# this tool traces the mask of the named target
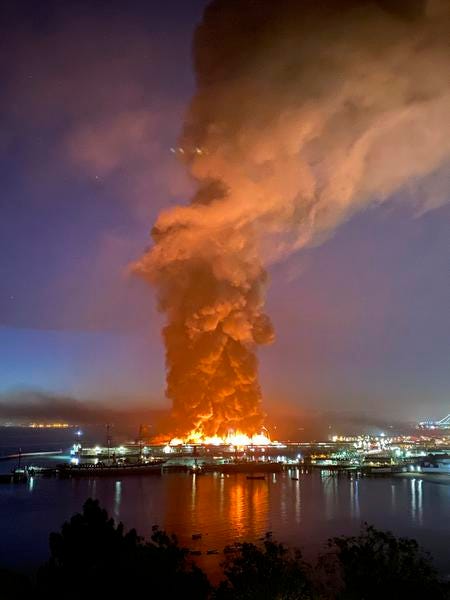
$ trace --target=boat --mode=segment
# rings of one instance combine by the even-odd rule
[[[57,473],[57,469],[53,467],[46,467],[32,466],[28,466],[27,469],[29,476],[32,477],[38,476],[47,477],[55,476]]]
[[[450,458],[437,458],[433,457],[433,458],[422,461],[418,466],[418,470],[423,473],[436,474],[446,474],[450,475]]]
[[[163,464],[167,461],[163,460],[157,460],[147,463],[125,464],[114,464],[106,465],[102,463],[95,464],[91,463],[87,463],[78,465],[65,465],[59,469],[59,476],[64,478],[79,477],[111,477],[135,475],[161,474]]]
[[[371,475],[386,475],[391,474],[395,471],[394,470],[392,466],[372,466],[367,468],[367,473]]]
[[[27,481],[29,476],[26,468],[15,468],[12,475],[13,481],[13,482],[18,483],[22,483]]]
[[[192,540],[197,540],[202,538],[202,534],[200,533],[194,533],[196,534],[192,534]]]
[[[29,476],[27,469],[16,468],[9,473],[5,474],[0,474],[0,483],[23,483],[27,481]]]
[[[246,478],[248,480],[265,480],[265,476],[263,475],[247,475]]]

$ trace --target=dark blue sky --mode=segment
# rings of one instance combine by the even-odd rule
[[[205,1],[179,0],[122,3],[112,2],[57,2],[12,4],[3,19],[0,66],[1,90],[0,177],[0,391],[6,398],[12,391],[36,389],[97,401],[112,398],[117,403],[132,403],[137,400],[165,406],[163,348],[160,336],[161,320],[155,309],[152,291],[128,274],[127,266],[149,243],[149,230],[160,209],[188,197],[190,184],[171,152],[194,86],[190,62],[190,38]],[[260,351],[262,384],[268,408],[275,403],[307,410],[314,408],[379,413],[394,418],[440,417],[449,412],[450,366],[449,204],[418,218],[401,196],[356,216],[321,246],[296,255],[272,270],[268,306],[277,331],[277,343]]]

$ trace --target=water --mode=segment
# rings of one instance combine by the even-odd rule
[[[79,429],[75,428],[48,429],[44,430],[36,428],[0,427],[0,457],[18,452],[19,448],[24,452],[55,451],[68,448],[75,442],[80,441],[76,434]],[[86,446],[99,442],[104,443],[105,439],[105,427],[90,427],[88,428],[83,428],[81,439]],[[8,470],[3,460],[0,464],[0,473]]]
[[[357,533],[364,521],[397,534],[415,538],[434,556],[436,565],[443,574],[450,575],[450,557],[447,552],[450,535],[450,477],[410,477],[349,479],[317,473],[303,474],[294,472],[270,475],[264,480],[247,480],[245,475],[223,475],[217,474],[195,475],[173,473],[161,476],[127,477],[123,479],[65,480],[34,478],[26,484],[0,484],[0,565],[9,568],[32,569],[48,557],[48,533],[59,529],[62,523],[81,508],[87,497],[97,498],[113,517],[124,522],[127,528],[135,527],[139,534],[149,538],[154,524],[177,534],[183,545],[204,552],[214,549],[222,550],[226,544],[243,540],[256,541],[271,530],[277,540],[303,548],[306,558],[312,558],[322,549],[327,538],[336,535]],[[224,555],[203,555],[195,559],[214,576]],[[192,534],[202,533],[201,539],[192,541]]]

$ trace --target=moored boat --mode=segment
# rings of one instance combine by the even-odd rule
[[[444,457],[446,458],[433,457],[428,459],[423,460],[418,466],[418,470],[423,473],[436,474],[445,474],[450,475],[450,458]]]
[[[29,476],[27,469],[17,468],[8,473],[0,474],[0,483],[23,483],[27,481]]]
[[[65,465],[59,469],[59,476],[64,477],[111,477],[135,475],[161,474],[162,466],[166,460],[156,460],[148,463],[126,464],[119,465],[117,464],[106,465],[101,463],[96,464],[88,463],[77,465]]]

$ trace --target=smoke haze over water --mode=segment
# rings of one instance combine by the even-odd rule
[[[164,332],[168,373],[167,390],[182,434],[195,429],[206,435],[225,434],[231,429],[254,433],[263,423],[255,346],[272,342],[274,335],[269,318],[263,313],[267,266],[302,248],[320,243],[351,216],[374,203],[384,202],[400,191],[411,202],[415,213],[431,210],[446,202],[445,174],[449,167],[450,141],[448,110],[450,103],[449,58],[450,5],[442,0],[417,1],[383,0],[302,1],[292,0],[215,0],[208,6],[194,39],[194,61],[198,87],[188,112],[179,151],[199,189],[189,204],[178,206],[161,213],[152,232],[154,245],[135,267],[138,272],[156,286],[161,310],[167,314],[167,325]]]
[[[23,389],[9,392],[0,393],[0,426],[4,424],[27,424],[31,422],[39,422],[46,423],[61,422],[73,425],[104,425],[110,422],[118,432],[121,428],[131,428],[135,434],[139,424],[155,425],[166,417],[166,411],[158,409],[148,409],[148,402],[131,402],[127,399],[122,399],[116,406],[112,405],[110,399],[101,403],[96,403],[89,399],[81,399],[70,396],[32,389]]]

